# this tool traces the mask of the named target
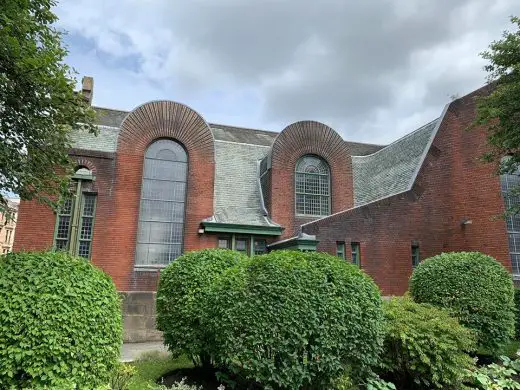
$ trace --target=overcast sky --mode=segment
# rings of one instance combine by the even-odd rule
[[[334,128],[347,140],[386,144],[438,117],[452,95],[463,95],[485,84],[484,61],[477,56],[493,39],[499,39],[503,30],[510,28],[509,16],[519,11],[517,0],[132,0],[61,0],[56,12],[60,18],[59,27],[69,31],[66,41],[70,52],[67,60],[80,74],[95,77],[94,105],[129,110],[149,100],[168,99],[189,105],[210,122],[279,131],[294,121],[308,119],[321,121]]]

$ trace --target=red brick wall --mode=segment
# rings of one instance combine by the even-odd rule
[[[292,237],[302,224],[313,219],[298,217],[295,213],[295,167],[299,158],[307,154],[314,154],[326,160],[331,170],[331,209],[333,213],[352,207],[353,203],[352,164],[350,154],[344,141],[333,129],[321,123],[312,121],[304,121],[295,123],[285,128],[276,139],[272,148],[272,159],[270,195],[270,213],[273,220],[285,227],[282,238]]]
[[[420,247],[421,260],[446,251],[480,251],[495,257],[509,269],[511,268],[505,222],[494,217],[503,212],[504,208],[498,177],[494,175],[494,165],[481,163],[478,158],[486,148],[485,134],[480,128],[469,132],[465,130],[475,115],[474,96],[487,90],[482,89],[451,103],[448,108],[412,190],[362,207],[356,208],[304,226],[304,232],[317,235],[320,242],[318,249],[334,254],[337,241],[354,242],[361,242],[361,267],[375,279],[384,294],[401,294],[406,291],[412,270],[411,261],[411,243],[416,240]],[[461,226],[463,217],[471,219],[473,224]]]
[[[116,154],[73,150],[71,154],[83,165],[87,166],[94,171],[96,178],[94,189],[98,194],[91,261],[112,276],[118,291],[156,291],[159,271],[144,271],[134,270],[135,251],[140,202],[142,175],[145,151],[148,145],[156,139],[169,138],[178,141],[186,148],[188,155],[188,180],[186,206],[185,210],[184,251],[216,246],[217,236],[198,235],[199,222],[213,214],[214,173],[214,155],[213,136],[207,124],[196,112],[181,104],[161,101],[149,103],[139,107],[129,114],[122,125],[118,141],[118,149]],[[21,202],[15,249],[47,249],[52,247],[55,217],[54,213],[47,207],[31,202]]]

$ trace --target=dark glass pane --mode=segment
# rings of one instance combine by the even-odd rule
[[[80,239],[83,240],[90,240],[92,237],[93,217],[83,217],[82,219],[82,223],[80,235]]]
[[[79,247],[78,254],[80,257],[89,258],[90,256],[90,246],[91,242],[89,241],[80,241],[79,243]]]
[[[86,216],[92,216],[94,215],[95,201],[95,195],[84,195],[84,200],[83,215]]]
[[[69,234],[71,217],[62,215],[58,217],[59,219],[58,223],[57,234],[56,235],[57,239],[67,239],[69,238]]]
[[[235,249],[238,251],[243,252],[247,252],[248,240],[246,239],[236,239],[235,242]]]
[[[55,247],[56,245],[56,250],[61,250],[66,251],[68,248],[68,239],[57,239],[56,242]]]
[[[254,251],[256,255],[259,255],[267,252],[266,241],[264,240],[258,240],[258,239],[254,241]]]

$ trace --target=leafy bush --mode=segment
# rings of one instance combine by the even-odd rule
[[[189,252],[178,258],[167,267],[161,274],[157,295],[157,321],[158,329],[163,331],[164,342],[172,353],[177,356],[183,353],[197,359],[198,363],[209,364],[213,342],[207,331],[200,321],[204,309],[203,305],[205,292],[215,278],[228,268],[245,260],[245,256],[236,251],[217,249],[204,250]]]
[[[520,383],[517,381],[520,374],[520,360],[515,359],[513,360],[507,357],[503,356],[501,358],[501,364],[493,363],[489,365],[480,367],[477,369],[471,372],[471,388],[486,390],[507,390],[520,389]]]
[[[395,383],[400,384],[399,388],[415,388],[419,389],[448,388],[458,389],[469,369],[473,366],[473,360],[467,354],[475,349],[476,344],[473,332],[459,324],[457,320],[450,317],[446,311],[427,304],[419,304],[414,302],[408,297],[390,299],[383,304],[387,325],[387,331],[382,359],[384,368],[391,377],[395,378]]]
[[[377,363],[383,340],[383,318],[380,293],[374,282],[357,267],[332,256],[321,253],[310,253],[277,251],[266,255],[256,257],[227,270],[216,280],[207,296],[207,308],[204,325],[213,332],[218,347],[217,362],[235,374],[260,383],[267,388],[299,388],[303,386],[313,386],[328,389],[333,379],[341,375],[346,365],[353,367],[352,371],[361,376]]]
[[[91,388],[108,383],[111,371],[119,359],[122,334],[120,302],[113,282],[107,275],[83,259],[72,257],[65,253],[33,253],[13,253],[0,257],[0,388],[24,388],[28,387],[71,388],[75,385],[80,388]]]
[[[111,375],[109,385],[110,390],[127,390],[130,388],[130,384],[132,380],[137,371],[134,365],[127,364],[118,362]]]
[[[464,325],[476,331],[478,345],[491,353],[496,353],[514,334],[515,321],[512,278],[506,269],[493,258],[477,252],[462,252],[458,253],[444,253],[426,260],[418,265],[410,280],[410,291],[415,301],[421,303],[429,303],[439,307],[445,308]]]

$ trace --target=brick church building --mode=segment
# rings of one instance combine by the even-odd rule
[[[242,128],[210,123],[194,110],[180,103],[169,101],[151,101],[127,112],[96,107],[100,136],[76,132],[70,154],[78,163],[73,185],[76,193],[57,214],[45,206],[32,202],[20,202],[15,250],[56,248],[65,249],[88,259],[111,275],[119,291],[153,292],[156,288],[160,270],[183,252],[205,248],[231,248],[251,255],[278,249],[292,249],[325,251],[356,263],[371,275],[386,295],[404,293],[413,267],[424,258],[447,251],[481,251],[496,258],[516,276],[520,276],[520,218],[495,218],[505,210],[503,192],[520,181],[517,175],[499,177],[494,174],[496,167],[478,160],[486,148],[485,132],[479,130],[465,131],[475,115],[475,96],[488,92],[486,87],[447,104],[440,117],[386,146],[345,141],[334,129],[315,121],[298,121],[277,132]],[[93,81],[85,77],[82,91],[91,102]]]

